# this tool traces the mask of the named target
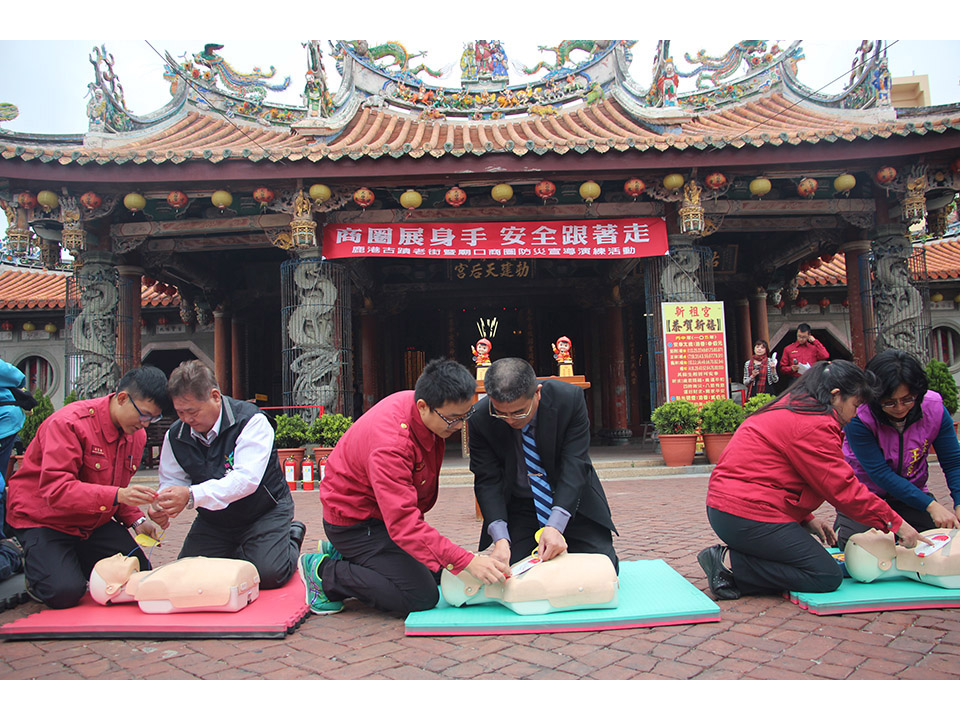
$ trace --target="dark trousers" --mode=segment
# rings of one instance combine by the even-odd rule
[[[932,529],[936,527],[930,515],[924,510],[918,510],[895,498],[887,497],[881,499],[885,502],[908,523],[919,532]],[[845,546],[851,535],[868,531],[870,526],[862,524],[838,511],[834,526],[838,538],[837,545],[840,550],[844,550]],[[936,499],[932,494],[927,493],[931,501]]]
[[[261,590],[283,587],[296,571],[300,549],[290,536],[291,523],[294,517],[294,502],[289,496],[279,502],[277,506],[248,525],[236,527],[222,527],[209,522],[198,514],[184,542],[179,558],[199,556],[247,560],[257,568]]]
[[[403,550],[392,541],[383,522],[372,519],[363,523],[349,526],[337,526],[324,521],[324,530],[327,538],[343,556],[342,560],[327,559],[321,566],[320,573],[324,593],[331,600],[341,600],[351,597],[380,610],[405,614],[411,612],[431,609],[437,605],[439,598],[438,575]]]
[[[76,606],[86,593],[88,580],[94,565],[100,560],[118,553],[126,556],[131,554],[138,558],[141,570],[151,570],[150,564],[128,530],[116,521],[110,521],[94,531],[89,538],[85,539],[44,527],[22,528],[12,528],[22,546],[24,553],[23,563],[27,586],[32,594],[51,608],[60,609]]]
[[[508,503],[508,514],[507,523],[510,536],[511,552],[511,565],[530,556],[539,544],[534,540],[535,533],[541,528],[532,499],[513,496]],[[613,547],[611,530],[580,514],[575,514],[570,520],[563,534],[570,553],[590,553],[607,555],[611,560],[617,573],[619,568],[618,558]]]
[[[779,594],[785,591],[806,592],[833,592],[842,583],[842,569],[820,542],[797,522],[773,523],[746,519],[708,507],[707,511],[708,519],[715,533],[729,547],[732,570],[737,587],[742,594]]]

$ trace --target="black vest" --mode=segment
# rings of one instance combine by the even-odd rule
[[[223,477],[233,465],[233,457],[238,437],[249,420],[260,411],[254,404],[223,396],[219,434],[208,448],[191,433],[189,425],[178,420],[173,423],[168,432],[171,448],[178,463],[186,473],[194,486],[207,480]],[[251,523],[275,507],[281,499],[289,496],[289,489],[284,481],[276,450],[275,444],[260,483],[254,493],[231,503],[225,508],[215,511],[197,507],[197,514],[212,524],[223,527],[240,527]]]

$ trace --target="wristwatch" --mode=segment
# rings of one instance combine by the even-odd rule
[[[132,530],[136,530],[139,526],[146,522],[147,518],[145,515],[132,523],[130,527]]]
[[[188,488],[189,495],[189,499],[186,506],[186,509],[193,509],[195,501],[194,495],[192,491],[192,488]]]

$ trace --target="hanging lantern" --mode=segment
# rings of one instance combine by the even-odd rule
[[[51,322],[44,325],[44,329],[48,334],[53,335],[57,333],[58,329],[57,325]]]
[[[4,331],[8,332],[12,331],[14,326],[8,319],[0,323],[0,328]]]
[[[834,260],[834,254],[830,253],[825,253],[820,256],[820,258],[823,262],[829,264]]]
[[[813,197],[817,190],[818,186],[817,180],[810,178],[804,178],[798,183],[797,192],[800,197],[805,198]]]
[[[41,207],[45,212],[49,212],[59,206],[59,197],[52,191],[45,190],[37,193],[37,201]]]
[[[786,305],[785,301],[781,299],[778,303],[773,306],[777,308],[778,309],[783,310],[783,309]]]
[[[418,208],[421,206],[423,199],[420,193],[412,189],[409,189],[400,196],[400,204],[408,210],[413,210]]]
[[[167,204],[175,209],[179,210],[186,207],[189,201],[188,196],[183,192],[174,190],[168,194],[166,200]]]
[[[491,197],[496,201],[502,204],[504,204],[512,198],[514,193],[512,186],[506,183],[501,183],[494,186],[491,190]]]
[[[27,332],[31,332],[35,330],[36,328],[35,324],[29,321],[24,323],[22,327],[23,331]]]
[[[960,156],[951,163],[951,168],[954,174],[960,174]]]
[[[942,293],[938,292],[934,292],[930,297],[930,301],[937,303],[942,302],[944,297]]]
[[[663,185],[668,191],[673,192],[683,187],[685,181],[683,175],[678,173],[671,173],[663,178]]]
[[[704,211],[700,201],[701,190],[695,180],[691,180],[684,186],[684,197],[679,212],[681,233],[688,233],[697,234],[702,233],[704,226]]]
[[[467,197],[466,193],[457,186],[455,186],[448,190],[445,195],[445,201],[453,207],[460,207],[466,201]]]
[[[257,187],[253,193],[253,199],[260,204],[261,209],[265,209],[267,205],[273,201],[275,197],[274,191],[266,187]]]
[[[830,306],[831,302],[828,298],[824,297],[819,301],[819,305],[822,309],[826,310],[825,309]]]
[[[135,213],[144,209],[146,205],[146,199],[141,194],[134,192],[126,194],[123,201],[126,208]]]
[[[314,201],[320,203],[324,202],[330,198],[332,194],[331,190],[326,184],[312,184],[308,192],[310,198]]]
[[[29,192],[20,192],[16,198],[17,204],[22,208],[26,210],[31,210],[37,207],[38,202],[36,196]]]
[[[855,187],[856,183],[856,179],[852,174],[844,173],[839,176],[834,180],[833,185],[835,189],[838,193],[847,193]]]
[[[797,307],[803,308],[809,304],[809,301],[805,298],[798,298],[796,302]]]
[[[721,172],[713,172],[706,177],[704,181],[707,187],[714,190],[718,190],[727,185],[727,179]]]
[[[846,298],[844,298],[841,302],[842,307],[847,308],[849,305],[849,300]]]
[[[758,177],[749,182],[749,190],[754,196],[761,197],[767,194],[771,191],[772,187],[770,180],[764,177]]]
[[[233,204],[233,197],[231,193],[225,190],[217,190],[211,196],[211,201],[213,205],[222,211]]]
[[[165,326],[168,324],[168,320],[166,316],[164,315],[160,315],[157,319],[157,325],[161,326]]]
[[[897,176],[897,171],[892,166],[884,166],[875,173],[875,178],[878,183],[882,185],[887,185],[895,180]]]
[[[555,184],[548,180],[542,180],[535,185],[535,194],[541,199],[546,200],[554,196],[556,189]]]
[[[601,195],[601,187],[596,182],[590,181],[586,181],[580,185],[579,193],[586,203],[591,204]]]
[[[354,202],[362,208],[365,208],[371,205],[375,199],[375,194],[369,188],[361,187],[354,192],[353,197]]]
[[[87,192],[82,195],[80,199],[81,204],[88,210],[92,211],[98,209],[102,204],[102,199],[95,192]]]
[[[920,172],[914,177],[908,177],[906,183],[907,192],[902,204],[902,217],[909,224],[923,220],[926,216],[927,211],[925,197],[925,192],[927,188],[926,172]]]
[[[147,321],[146,316],[142,315],[141,316],[140,321],[142,329],[147,327]]]
[[[638,178],[634,177],[627,180],[624,185],[624,189],[627,194],[635,200],[645,191],[645,183]]]
[[[295,214],[290,223],[292,245],[298,248],[312,247],[316,245],[316,223],[312,218],[312,204],[302,190],[297,193],[294,204]]]

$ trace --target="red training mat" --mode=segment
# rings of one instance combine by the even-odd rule
[[[118,638],[282,638],[294,631],[310,612],[305,602],[305,588],[297,572],[284,587],[271,590],[261,590],[257,599],[238,612],[211,612],[152,614],[141,612],[136,602],[107,606],[99,605],[87,594],[77,607],[62,610],[46,609],[0,626],[0,639]]]

